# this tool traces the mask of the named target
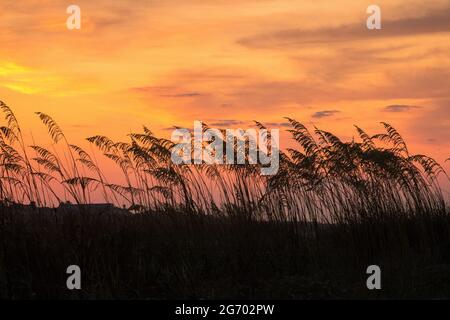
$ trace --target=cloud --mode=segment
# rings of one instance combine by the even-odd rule
[[[291,127],[291,124],[288,122],[264,122],[263,124],[267,127]]]
[[[309,79],[314,79],[318,81],[331,82],[337,83],[341,80],[350,80],[360,74],[374,73],[375,72],[379,74],[405,63],[417,63],[426,59],[447,58],[450,48],[428,48],[425,50],[421,49],[421,45],[417,46],[410,44],[390,45],[375,43],[372,45],[358,46],[356,47],[352,44],[335,47],[325,54],[318,55],[313,49],[296,54],[293,60]]]
[[[381,84],[372,88],[374,93],[378,92],[378,98],[383,99],[409,99],[413,98],[418,99],[441,98],[446,98],[450,96],[448,89],[450,86],[450,68],[443,66],[437,66],[433,67],[416,68],[412,73],[409,69],[402,70],[392,70],[385,73],[388,80],[385,84]]]
[[[184,92],[179,88],[172,86],[144,86],[140,87],[136,87],[130,88],[131,91],[139,93],[148,94],[155,94],[161,97],[174,98],[179,98],[196,97],[201,96],[204,94],[194,91],[188,91]]]
[[[196,92],[184,92],[186,93],[171,94],[167,94],[159,95],[162,97],[177,98],[194,97],[200,96],[203,94]]]
[[[325,111],[320,111],[316,112],[311,116],[314,118],[319,119],[327,117],[330,117],[336,115],[338,113],[340,113],[340,111],[336,110],[323,110]]]
[[[387,112],[404,112],[409,111],[414,109],[418,109],[421,107],[409,105],[391,105],[384,107],[384,109],[383,110]]]
[[[209,125],[217,127],[231,126],[234,126],[239,125],[247,123],[246,122],[239,120],[229,119],[225,119],[227,120],[221,120],[214,122]]]
[[[163,90],[169,90],[174,88],[175,87],[167,86],[144,86],[140,87],[134,87],[129,89],[132,91],[144,93],[148,93],[157,92]]]
[[[267,34],[260,34],[241,39],[237,43],[250,47],[264,47],[281,45],[286,46],[286,45],[293,46],[298,45],[342,42],[360,40],[369,40],[393,37],[409,36],[442,32],[450,32],[450,6],[438,10],[432,11],[423,16],[415,17],[408,17],[395,20],[384,20],[382,23],[382,29],[375,31],[369,30],[361,23],[350,24],[333,27],[324,27],[310,30],[292,29],[286,29]]]

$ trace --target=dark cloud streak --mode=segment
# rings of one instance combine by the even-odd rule
[[[391,112],[395,113],[404,112],[410,111],[415,109],[419,109],[421,107],[409,105],[390,105],[383,108],[383,110],[387,112]]]
[[[316,112],[311,116],[314,118],[319,119],[327,117],[330,117],[335,115],[341,112],[337,110],[323,110],[325,111],[320,111]]]
[[[262,47],[282,45],[287,46],[340,42],[360,40],[367,40],[394,37],[407,36],[443,32],[450,32],[450,6],[443,9],[434,11],[419,17],[412,17],[395,20],[386,20],[382,22],[382,29],[375,31],[368,30],[363,23],[358,23],[345,25],[334,27],[326,27],[312,30],[290,29],[281,30],[277,32],[269,34],[261,34],[241,39],[237,42],[248,47]]]

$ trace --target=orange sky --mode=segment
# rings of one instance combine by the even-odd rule
[[[399,0],[378,1],[340,0],[301,1],[297,0],[135,0],[75,0],[71,2],[54,0],[0,0],[0,98],[13,108],[26,132],[32,131],[36,140],[43,138],[45,130],[33,112],[40,111],[51,114],[75,144],[88,136],[100,134],[122,140],[128,132],[139,130],[143,124],[162,135],[169,136],[168,128],[175,125],[191,128],[194,120],[201,120],[213,126],[246,128],[253,119],[285,130],[285,115],[349,139],[355,134],[353,123],[372,133],[381,131],[380,121],[389,122],[401,132],[413,151],[432,155],[442,163],[450,154],[450,0],[419,1]],[[382,12],[382,30],[367,30],[366,25],[366,7],[371,4],[380,5]],[[66,8],[70,3],[81,6],[82,21],[81,30],[67,30],[66,25]],[[444,166],[450,172],[450,162]]]

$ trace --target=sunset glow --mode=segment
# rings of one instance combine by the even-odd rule
[[[28,135],[31,131],[35,139],[44,139],[46,131],[33,112],[41,111],[53,116],[74,143],[84,144],[83,139],[94,134],[101,134],[120,139],[145,124],[158,134],[168,138],[172,125],[191,127],[194,119],[221,127],[249,127],[253,119],[285,131],[285,117],[290,117],[308,125],[335,132],[347,140],[355,136],[354,123],[371,133],[380,131],[380,121],[388,122],[400,131],[414,152],[430,154],[450,170],[449,162],[443,163],[450,155],[450,5],[448,1],[407,1],[403,0],[377,1],[382,11],[382,30],[369,30],[365,27],[367,1],[325,1],[274,0],[158,1],[97,1],[77,0],[82,16],[82,30],[68,30],[65,24],[67,3],[63,1],[17,1],[3,0],[0,5],[0,98],[13,108]]]

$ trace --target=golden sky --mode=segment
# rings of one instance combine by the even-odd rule
[[[88,136],[100,134],[122,140],[128,132],[139,130],[143,124],[162,135],[169,136],[168,128],[175,125],[191,128],[194,120],[204,121],[212,126],[248,128],[250,120],[258,120],[275,128],[286,129],[284,116],[292,117],[308,125],[314,125],[348,139],[355,135],[354,123],[372,134],[382,130],[379,121],[387,121],[402,133],[414,152],[430,154],[442,163],[450,154],[450,0],[417,1],[395,0],[362,1],[356,0],[183,0],[95,0],[75,0],[71,2],[55,0],[0,0],[0,98],[13,108],[26,132],[32,131],[35,139],[42,137],[46,132],[33,112],[41,111],[51,115],[75,143]],[[366,29],[367,7],[371,4],[379,4],[382,14],[382,30]],[[71,3],[81,7],[81,30],[67,30],[66,25],[66,9]],[[445,167],[450,171],[449,161]]]

